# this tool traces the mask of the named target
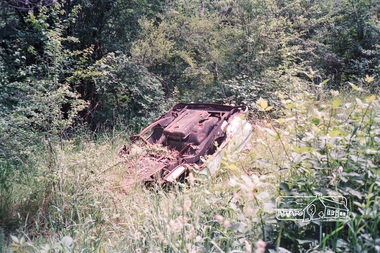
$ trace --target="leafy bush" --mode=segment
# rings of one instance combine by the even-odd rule
[[[73,54],[70,50],[65,49],[64,42],[75,42],[74,38],[61,35],[67,24],[57,17],[60,6],[58,2],[49,8],[42,8],[37,19],[32,10],[28,14],[26,21],[31,28],[30,34],[39,35],[38,39],[43,42],[41,47],[37,49],[31,45],[26,52],[21,48],[17,48],[14,53],[15,61],[20,64],[16,78],[13,72],[1,65],[0,72],[0,172],[0,193],[2,197],[0,203],[0,220],[9,227],[18,226],[14,208],[16,202],[20,209],[18,213],[22,213],[29,208],[33,210],[43,201],[45,206],[50,196],[49,189],[51,173],[55,162],[55,144],[61,136],[62,132],[71,127],[78,113],[86,107],[86,103],[71,88],[64,79],[67,72],[66,68],[71,62]],[[41,182],[40,188],[26,189],[28,185],[25,181],[32,183],[41,175],[47,176]],[[33,54],[35,62],[31,63],[26,61],[26,54]],[[16,188],[19,183],[24,187]],[[14,191],[20,193],[15,196]]]
[[[270,100],[272,105],[272,109],[275,108],[271,113],[272,117],[279,113],[281,106],[280,100],[275,94],[281,90],[286,90],[286,88],[282,87],[269,83],[264,80],[255,80],[244,75],[222,82],[222,86],[224,87],[224,91],[225,97],[224,102],[230,104],[243,105],[247,105],[249,109],[250,118],[254,119],[262,117],[259,109],[257,106],[257,102],[260,98],[263,99]]]
[[[94,90],[97,95],[96,103],[93,108],[94,113],[90,114],[93,122],[97,122],[103,125],[107,123],[113,126],[120,123],[130,125],[136,127],[142,127],[160,115],[166,104],[164,98],[164,91],[159,79],[147,71],[145,67],[134,64],[129,57],[124,54],[115,55],[111,53],[95,63],[86,73],[93,78],[95,86]]]
[[[380,30],[378,18],[378,8],[375,3],[362,0],[351,0],[349,1],[342,1],[333,5],[332,12],[332,17],[325,27],[326,31],[326,35],[324,39],[328,48],[334,53],[326,60],[335,65],[335,76],[340,81],[355,81],[356,78],[363,78],[367,75],[373,75],[378,74],[376,70],[380,60],[378,50],[380,42],[378,34]]]
[[[17,76],[4,64],[0,65],[0,127],[2,134],[0,138],[0,163],[9,158],[23,162],[23,158],[33,147],[44,139],[50,142],[52,138],[56,138],[64,130],[71,126],[78,112],[84,109],[86,104],[68,84],[66,78],[68,74],[72,74],[68,69],[73,60],[75,53],[67,49],[66,43],[73,43],[78,42],[75,38],[63,35],[64,31],[73,20],[69,15],[68,20],[62,21],[58,16],[63,12],[60,4],[56,3],[52,6],[42,8],[36,17],[33,11],[29,11],[25,21],[29,26],[29,33],[38,39],[41,43],[37,45],[31,45],[26,49],[22,47],[16,48],[13,55],[14,61],[19,63]],[[29,53],[34,56],[32,63],[28,62]]]
[[[379,149],[380,118],[379,111],[380,101],[373,95],[362,99],[356,98],[351,102],[343,102],[336,91],[331,91],[333,98],[332,103],[325,103],[314,100],[314,95],[306,94],[282,101],[285,108],[284,112],[287,117],[276,120],[269,120],[271,127],[262,129],[283,143],[287,158],[286,165],[289,175],[281,184],[280,196],[316,196],[320,194],[332,196],[342,196],[348,198],[351,221],[324,224],[324,235],[318,246],[322,249],[330,248],[336,251],[374,251],[379,250],[377,244],[380,236],[379,225],[380,221],[378,212],[379,208],[380,174],[378,169],[379,163]],[[314,240],[309,237],[318,238],[319,224],[310,223],[307,225],[300,223],[287,222],[279,227],[292,226],[292,230],[282,234],[281,243],[285,248],[292,244],[291,250],[302,250],[307,244],[312,245]],[[314,231],[310,235],[309,231]]]

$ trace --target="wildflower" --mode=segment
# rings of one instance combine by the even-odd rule
[[[254,209],[250,207],[247,208],[245,213],[249,216],[255,216],[256,212],[257,214],[258,209]]]
[[[339,91],[332,90],[330,91],[333,96],[335,96],[339,95]]]
[[[193,228],[195,227],[191,227],[189,232],[188,233],[188,238],[191,239],[195,238],[197,235],[197,233],[195,229]]]
[[[189,212],[192,204],[192,201],[190,199],[186,199],[184,202],[184,211]]]
[[[252,253],[252,246],[250,242],[246,240],[245,241],[245,253]]]
[[[173,232],[177,232],[181,231],[181,230],[183,227],[181,223],[176,221],[177,220],[170,220],[168,225],[167,226],[168,231]]]
[[[196,242],[202,242],[203,240],[201,236],[196,236],[195,241]]]
[[[265,252],[265,248],[267,244],[267,243],[263,241],[261,239],[259,240],[255,243],[255,253],[263,253]]]
[[[223,223],[223,226],[226,228],[230,228],[232,226],[230,221],[229,220],[225,220]]]
[[[218,214],[216,214],[214,218],[219,224],[223,224],[222,223],[224,219],[224,217],[222,215]]]
[[[182,230],[184,226],[184,225],[188,224],[188,218],[181,216],[180,216],[176,218],[178,219],[173,219],[169,221],[169,224],[167,226],[167,230],[171,232],[178,232]]]
[[[231,202],[235,202],[239,200],[240,196],[240,194],[234,191],[233,194],[233,199],[232,197]]]
[[[158,235],[157,236],[161,242],[165,245],[169,244],[168,243],[168,242],[165,238],[164,234],[162,232],[158,232]]]

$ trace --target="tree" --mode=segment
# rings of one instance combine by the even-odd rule
[[[172,3],[168,2],[163,14],[158,15],[155,19],[141,18],[139,22],[142,30],[138,39],[132,45],[131,51],[134,61],[145,66],[152,72],[164,78],[170,85],[172,91],[176,86],[181,93],[190,92],[197,92],[199,95],[199,89],[207,89],[225,73],[219,67],[225,63],[225,58],[231,50],[229,42],[234,35],[235,31],[225,24],[224,20],[227,16],[228,4],[223,11],[220,11],[220,5],[227,3],[223,1],[216,4],[216,7],[212,2],[206,1],[177,1]]]
[[[0,138],[0,163],[9,160],[16,161],[22,161],[30,156],[42,140],[46,140],[49,146],[53,139],[58,137],[61,132],[71,126],[78,112],[84,109],[86,104],[70,86],[65,78],[73,73],[72,65],[76,54],[66,47],[71,43],[77,43],[76,37],[63,36],[63,31],[67,26],[70,20],[61,20],[59,16],[63,12],[59,3],[47,7],[43,7],[39,10],[39,14],[35,17],[33,9],[28,11],[28,16],[24,19],[27,33],[38,39],[34,44],[27,45],[28,41],[26,36],[18,40],[21,46],[15,48],[13,52],[7,52],[3,59],[1,67],[0,91],[0,127],[2,134]],[[18,72],[13,68],[19,67]],[[33,58],[34,63],[30,62]],[[10,62],[15,64],[6,64]]]

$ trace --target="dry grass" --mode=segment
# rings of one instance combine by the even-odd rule
[[[41,210],[34,218],[34,222],[27,227],[21,228],[20,232],[29,238],[35,250],[40,249],[46,244],[51,245],[68,235],[75,240],[70,249],[77,251],[97,251],[158,252],[215,252],[219,249],[238,249],[243,250],[249,245],[253,245],[260,236],[260,216],[255,212],[264,203],[252,202],[252,195],[255,179],[249,179],[242,185],[250,191],[241,190],[239,185],[230,185],[230,178],[224,178],[220,174],[209,180],[197,182],[193,185],[179,183],[164,190],[159,184],[147,188],[142,184],[114,189],[113,187],[124,183],[127,165],[117,155],[117,150],[125,141],[122,137],[114,138],[112,143],[108,137],[101,141],[82,141],[80,146],[67,142],[57,150],[56,167],[53,176],[51,206],[44,214]],[[245,170],[249,169],[262,172],[266,168],[256,168],[256,158],[269,158],[256,141],[259,136],[265,139],[266,135],[256,132],[250,144],[244,151],[240,159],[235,163]],[[261,185],[254,188],[257,194],[267,191],[268,185]],[[244,223],[250,230],[242,233],[239,226]],[[219,223],[214,216],[220,214],[224,221]],[[234,182],[240,181],[240,177],[234,177]],[[242,203],[249,203],[244,207],[238,207]]]

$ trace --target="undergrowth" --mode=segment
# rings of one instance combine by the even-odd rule
[[[9,213],[8,222],[14,221],[13,230],[0,226],[0,242],[9,246],[0,246],[1,250],[17,252],[262,252],[308,252],[312,251],[359,252],[379,252],[380,194],[379,150],[380,140],[380,102],[375,95],[360,95],[347,99],[336,91],[331,91],[332,99],[320,101],[307,92],[297,97],[286,98],[279,94],[283,109],[283,118],[272,119],[269,113],[271,109],[266,100],[258,100],[257,107],[265,114],[265,120],[256,123],[254,137],[244,151],[238,154],[230,154],[224,157],[219,173],[211,178],[181,183],[168,187],[157,185],[149,187],[139,184],[129,187],[113,188],[123,183],[126,164],[115,155],[129,133],[105,136],[95,141],[90,137],[66,140],[54,148],[53,165],[44,167],[43,153],[39,161],[38,174],[30,175],[29,180],[16,182],[6,190],[2,189],[1,208]],[[305,222],[276,219],[276,196],[314,196],[318,195],[346,197],[349,211],[349,220],[324,222],[314,220]]]

